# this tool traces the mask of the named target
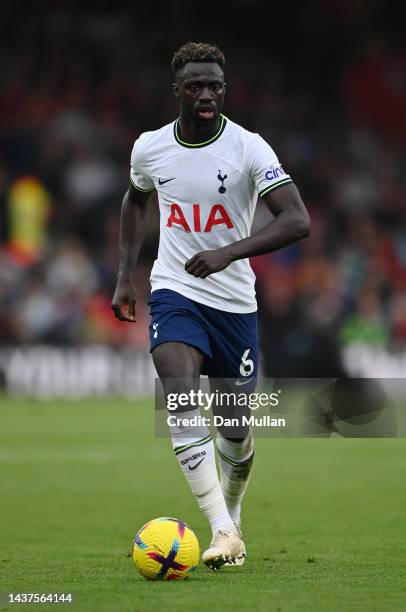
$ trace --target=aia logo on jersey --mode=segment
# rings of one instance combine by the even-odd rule
[[[192,204],[193,214],[193,218],[191,223],[188,222],[180,205],[172,202],[170,210],[170,214],[168,218],[166,226],[170,228],[177,226],[182,227],[185,232],[211,232],[214,226],[223,225],[228,229],[234,228],[234,226],[225,208],[222,204],[215,204],[212,206],[207,219],[201,217],[201,213],[200,204]]]

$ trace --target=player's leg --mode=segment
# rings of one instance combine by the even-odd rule
[[[232,427],[224,426],[218,427],[216,442],[220,474],[221,489],[230,515],[239,534],[242,539],[241,522],[241,504],[249,482],[254,456],[254,442],[251,427],[241,425]],[[228,409],[217,405],[213,412],[219,415],[236,419],[241,423],[242,416],[249,415],[249,409],[238,407],[234,409]],[[232,380],[210,379],[210,385],[213,393],[217,390],[230,394]],[[245,545],[242,546],[242,554],[234,561],[238,565],[242,565],[246,557]]]
[[[221,488],[230,515],[237,529],[240,529],[241,519],[241,506],[243,498],[248,486],[254,457],[254,441],[251,428],[249,428],[245,438],[228,438],[217,432],[216,443],[218,453],[220,472]]]
[[[255,391],[258,364],[258,342],[256,313],[243,314],[227,313],[221,313],[221,320],[217,317],[216,327],[211,338],[212,352],[210,384],[213,392],[217,387],[229,393],[233,392],[240,397],[244,393],[248,399],[250,393]],[[254,456],[254,442],[251,427],[239,425],[238,430],[234,427],[219,427],[216,439],[218,453],[222,491],[230,514],[238,530],[240,530],[241,518],[241,504],[249,482]],[[237,417],[240,423],[242,415],[249,416],[249,406],[228,407],[224,406],[217,406],[215,410],[224,416]]]
[[[198,304],[173,291],[167,289],[154,291],[151,296],[151,320],[150,331],[151,349],[155,365],[167,393],[187,392],[198,384],[204,359],[212,356],[209,337]],[[174,449],[181,468],[201,508],[208,518],[211,525],[216,546],[203,554],[203,561],[215,570],[228,560],[233,560],[241,554],[242,542],[229,515],[220,486],[215,461],[215,451],[213,441],[207,428],[189,426],[179,422],[171,431]],[[187,405],[186,410],[189,417],[197,416],[201,413],[194,407]]]
[[[213,534],[220,530],[227,530],[234,529],[234,524],[228,512],[219,482],[216,465],[214,444],[209,429],[205,426],[188,424],[192,418],[200,415],[199,407],[187,405],[170,413],[179,418],[178,424],[170,426],[173,447],[176,457],[190,487],[201,509],[210,522]],[[185,393],[189,394],[191,390],[197,390],[204,357],[203,353],[192,346],[179,342],[166,342],[155,347],[152,352],[153,360],[159,377],[163,384],[165,395]]]

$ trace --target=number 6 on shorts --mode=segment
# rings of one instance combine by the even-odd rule
[[[240,370],[240,375],[246,377],[251,375],[254,369],[254,363],[252,359],[248,359],[249,354],[251,349],[249,348],[244,351],[244,352],[241,359]]]

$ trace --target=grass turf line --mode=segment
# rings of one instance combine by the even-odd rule
[[[184,519],[195,531],[204,550],[210,539],[209,530],[181,474],[168,439],[154,438],[153,402],[122,399],[94,399],[77,402],[43,401],[0,397],[0,477],[1,485],[0,592],[74,592],[75,606],[35,606],[35,609],[65,609],[108,612],[145,611],[157,608],[167,611],[189,609],[194,611],[257,610],[329,612],[396,611],[406,608],[405,521],[405,440],[281,439],[257,439],[254,473],[244,505],[243,523],[249,558],[243,568],[225,568],[214,574],[201,565],[188,582],[150,583],[138,575],[126,554],[137,529],[150,518],[167,515]],[[15,609],[9,605],[0,610]]]

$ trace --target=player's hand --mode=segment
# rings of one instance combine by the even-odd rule
[[[209,275],[224,270],[232,261],[231,257],[225,249],[217,249],[213,250],[210,250],[198,252],[189,260],[185,264],[185,270],[190,274],[196,277],[205,278]]]
[[[121,321],[136,322],[135,311],[135,307],[136,299],[135,288],[132,281],[126,278],[119,278],[116,287],[111,306],[116,318]]]

